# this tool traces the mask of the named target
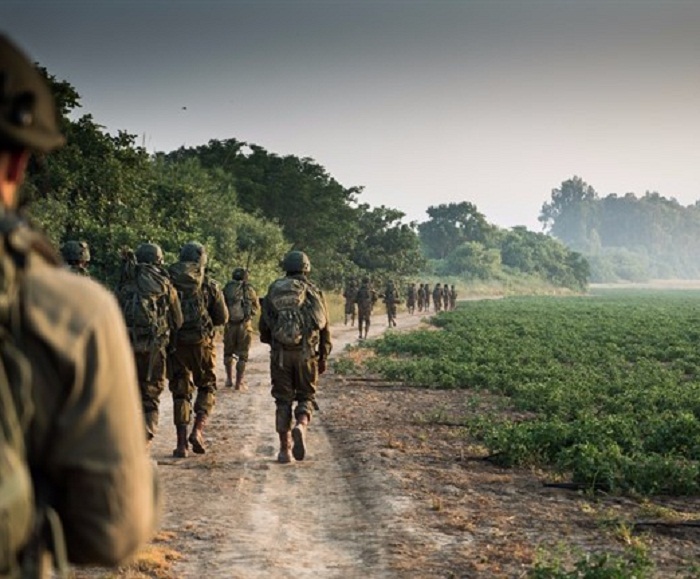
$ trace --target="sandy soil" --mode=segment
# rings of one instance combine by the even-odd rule
[[[247,374],[248,390],[240,393],[223,387],[223,367],[219,350],[220,384],[217,405],[205,434],[209,445],[206,455],[172,459],[175,437],[169,395],[163,395],[161,427],[151,451],[157,461],[166,499],[162,536],[167,547],[180,555],[169,571],[154,575],[159,577],[254,578],[354,578],[523,577],[542,546],[551,552],[559,546],[563,557],[577,558],[576,550],[617,550],[642,541],[649,546],[657,565],[656,577],[700,577],[699,567],[692,567],[700,558],[700,528],[656,525],[634,528],[633,522],[683,517],[697,519],[698,500],[657,500],[652,504],[625,498],[602,497],[543,486],[547,473],[498,469],[483,459],[483,450],[471,444],[457,423],[459,418],[478,411],[492,402],[467,390],[450,391],[419,390],[362,377],[344,378],[328,372],[321,379],[319,402],[320,408],[309,429],[307,459],[287,465],[278,464],[273,402],[269,392],[268,347],[255,341]],[[356,343],[356,328],[340,325],[333,328],[334,358],[344,355],[345,345]],[[399,313],[397,332],[419,326],[421,316]],[[374,315],[370,338],[387,330],[384,316]]]

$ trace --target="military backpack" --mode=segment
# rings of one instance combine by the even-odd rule
[[[265,309],[273,342],[285,348],[293,348],[307,345],[309,339],[315,330],[325,327],[327,323],[327,316],[322,294],[314,285],[307,281],[292,277],[284,277],[272,283],[265,299]]]
[[[204,288],[205,278],[203,269],[197,262],[179,262],[172,265],[169,269],[170,278],[179,295],[183,317],[183,323],[177,334],[179,342],[188,343],[198,343],[212,334],[214,327],[208,307],[208,300]]]
[[[240,323],[251,317],[251,305],[246,290],[246,284],[242,281],[230,281],[224,288],[224,297],[229,313],[229,321],[235,323]]]
[[[159,348],[167,339],[169,328],[168,322],[169,300],[169,282],[167,276],[157,265],[145,264],[133,264],[133,274],[127,277],[119,292],[118,299],[128,331],[133,351],[139,353],[153,352],[154,348]]]

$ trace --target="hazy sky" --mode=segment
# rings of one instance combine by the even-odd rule
[[[72,83],[81,95],[84,109],[111,132],[121,129],[137,135],[147,149],[165,151],[218,139],[232,138],[260,145],[272,153],[312,157],[344,186],[365,186],[360,201],[401,209],[409,220],[425,221],[427,206],[469,200],[493,223],[505,227],[522,224],[539,231],[537,216],[555,186],[577,174],[601,194],[654,191],[688,205],[700,198],[700,1],[588,0],[383,1],[209,0],[58,1],[0,0],[0,26],[53,74]]]

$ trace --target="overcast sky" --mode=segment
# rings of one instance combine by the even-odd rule
[[[489,221],[505,228],[521,224],[540,231],[537,215],[555,187],[577,174],[601,194],[654,191],[688,205],[700,198],[700,1],[588,0],[376,1],[101,0],[79,1],[0,0],[0,26],[53,74],[72,83],[82,96],[83,108],[112,133],[120,129],[136,134],[149,151],[163,151],[229,137],[256,144],[276,154],[312,157],[344,186],[365,186],[360,201],[401,209],[409,220],[425,221],[427,206],[471,200]]]

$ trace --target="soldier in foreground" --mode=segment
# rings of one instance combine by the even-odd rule
[[[72,272],[85,276],[90,276],[89,272],[87,268],[90,261],[90,251],[87,242],[74,240],[70,240],[65,242],[61,248],[61,252],[64,260]]]
[[[65,573],[66,559],[75,564],[122,565],[152,537],[157,517],[155,476],[145,446],[134,363],[122,317],[113,295],[97,283],[61,268],[56,252],[43,237],[31,230],[16,214],[19,192],[31,152],[47,153],[65,142],[57,127],[57,113],[48,87],[29,59],[5,37],[0,36],[0,216],[3,234],[0,246],[0,274],[3,280],[1,362],[4,369],[0,381],[2,424],[14,423],[14,435],[1,441],[4,457],[11,439],[16,459],[0,476],[3,499],[10,479],[18,482],[15,497],[26,497],[25,508],[5,510],[0,535],[0,566],[7,576],[50,577],[52,564]],[[32,477],[18,476],[27,461]]]
[[[158,430],[160,397],[165,387],[167,350],[171,339],[182,325],[183,319],[178,295],[163,266],[163,252],[159,245],[151,243],[144,243],[138,246],[135,253],[129,252],[123,255],[124,269],[121,282],[117,292],[118,299],[126,324],[135,360],[145,422],[147,440],[149,445]]]
[[[178,262],[170,266],[168,273],[179,294],[183,316],[183,324],[176,334],[175,350],[169,357],[170,369],[169,386],[172,393],[177,442],[172,456],[183,458],[188,457],[188,441],[192,446],[192,451],[203,455],[206,451],[203,434],[206,423],[214,408],[217,387],[215,371],[215,328],[226,323],[228,319],[228,312],[222,292],[217,282],[209,278],[205,271],[207,256],[204,246],[196,242],[189,242],[182,246]],[[194,405],[195,419],[193,428],[188,439],[187,430],[191,420],[192,404],[191,399],[196,386],[197,394]]]
[[[300,251],[291,251],[285,255],[282,265],[286,275],[270,284],[264,301],[259,326],[261,342],[271,345],[270,369],[272,386],[271,393],[276,403],[276,430],[279,436],[280,446],[277,462],[290,463],[292,456],[300,462],[306,455],[306,429],[317,406],[315,400],[318,375],[325,373],[327,360],[332,348],[327,309],[323,294],[308,278],[312,266],[306,254]],[[297,422],[292,429],[292,416]]]
[[[259,308],[259,302],[257,294],[253,286],[248,283],[249,273],[247,269],[240,267],[233,269],[232,278],[225,286],[223,292],[228,311],[228,320],[224,329],[224,364],[226,375],[225,387],[234,387],[236,391],[245,389],[244,375],[251,345],[253,333],[252,320]],[[235,387],[233,380],[233,359],[236,359],[236,368]]]
[[[376,291],[371,286],[369,278],[365,277],[362,282],[357,292],[355,299],[358,309],[358,321],[359,339],[367,338],[370,325],[372,310],[378,298]]]

